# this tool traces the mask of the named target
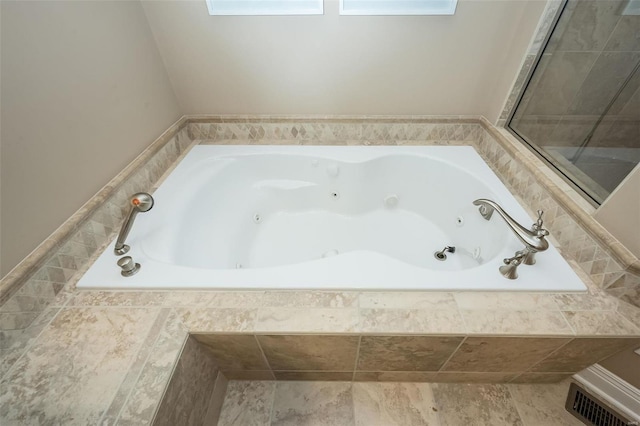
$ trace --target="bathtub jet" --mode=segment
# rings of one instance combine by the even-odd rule
[[[521,269],[518,280],[507,280],[497,271],[503,260],[522,248],[521,242],[501,220],[485,220],[471,202],[481,199],[494,200],[522,224],[529,216],[471,146],[226,146],[206,145],[193,147],[155,192],[154,212],[131,228],[132,219],[139,210],[135,204],[117,242],[119,250],[125,239],[131,247],[129,255],[144,267],[134,275],[123,279],[110,251],[100,257],[78,283],[78,288],[127,289],[316,289],[320,290],[561,291],[585,291],[584,285],[552,245],[532,268]],[[448,259],[442,262],[432,254],[442,250],[444,244],[455,249],[442,252]]]

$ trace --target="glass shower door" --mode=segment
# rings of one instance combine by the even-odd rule
[[[507,126],[513,132],[537,152],[596,204],[601,204],[640,161],[640,15],[635,14],[628,1],[594,0],[568,0],[563,9],[522,96]]]

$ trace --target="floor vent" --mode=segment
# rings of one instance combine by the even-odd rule
[[[604,426],[626,426],[632,424],[637,424],[610,407],[600,400],[575,383],[571,383],[565,407],[570,413],[587,425]]]

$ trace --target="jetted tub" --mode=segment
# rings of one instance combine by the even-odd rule
[[[148,212],[139,214],[126,243],[131,246],[130,256],[143,267],[133,277],[121,277],[112,243],[78,283],[78,288],[125,289],[303,289],[575,291],[585,291],[585,286],[553,246],[538,255],[535,266],[520,265],[518,280],[508,280],[497,271],[503,260],[524,247],[497,213],[487,222],[472,201],[481,198],[492,199],[527,228],[533,221],[472,147],[414,146],[393,147],[209,146],[195,146],[154,194],[155,206]],[[433,254],[447,246],[456,247],[443,262]]]

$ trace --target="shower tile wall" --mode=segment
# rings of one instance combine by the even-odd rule
[[[620,15],[626,1],[578,1],[570,0],[551,39],[532,82],[530,91],[533,95],[525,96],[522,106],[516,115],[517,125],[524,135],[543,145],[577,146],[582,142],[629,75],[640,58],[640,15]],[[637,108],[640,100],[639,78],[635,78],[627,87],[611,110],[608,118],[609,122],[619,121],[623,122],[630,121],[637,125],[640,120],[640,112]],[[593,143],[605,147],[609,142],[603,138],[607,134],[603,132]]]
[[[592,185],[591,179],[603,187],[604,191],[593,185],[599,192],[601,198],[605,198],[629,172],[634,163],[614,163],[608,157],[633,156],[634,152],[619,149],[637,148],[640,137],[640,72],[636,72],[624,87],[640,58],[640,15],[622,15],[626,1],[583,1],[569,0],[510,126],[529,142],[544,148],[564,167],[573,168],[561,157],[570,157],[597,126],[588,144],[592,154],[580,159],[575,165],[589,176],[577,176]],[[617,95],[615,102],[607,109]]]

